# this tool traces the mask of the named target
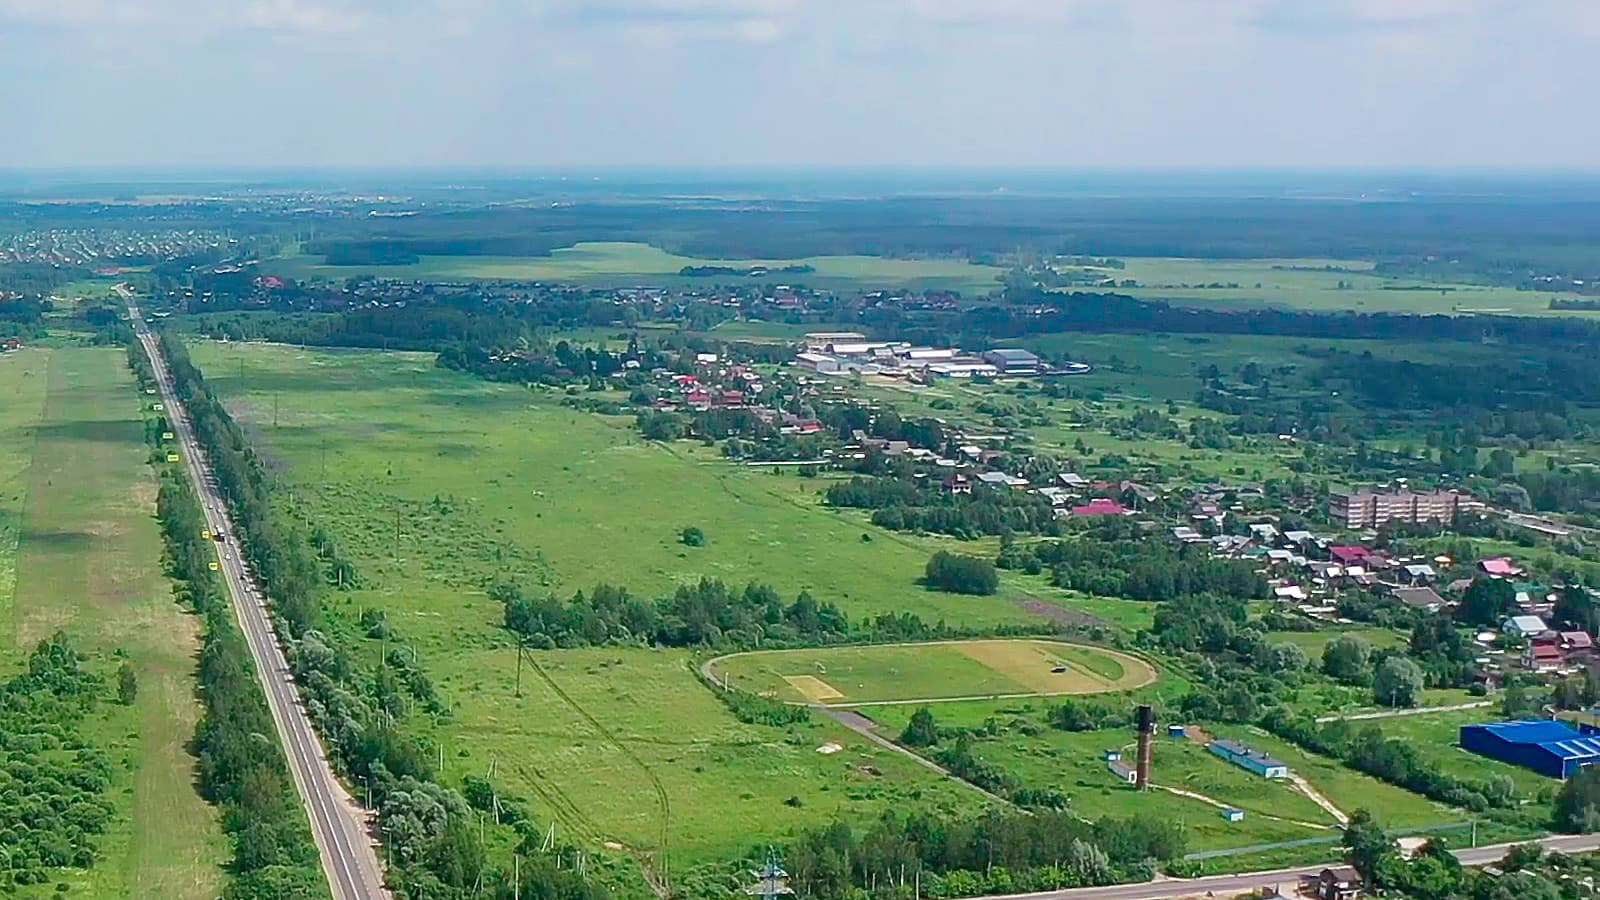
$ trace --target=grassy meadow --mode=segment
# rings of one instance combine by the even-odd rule
[[[117,811],[99,845],[102,856],[94,868],[51,873],[77,896],[209,898],[217,895],[228,848],[214,812],[194,791],[195,762],[186,749],[199,713],[193,677],[198,641],[197,624],[177,606],[161,569],[162,545],[154,514],[156,484],[145,460],[141,403],[120,348],[34,349],[0,358],[0,391],[8,398],[0,410],[0,606],[5,627],[0,633],[0,664],[10,671],[37,640],[63,629],[107,682],[107,698],[85,725],[85,735],[114,761],[114,781],[106,795]],[[110,696],[119,656],[131,662],[138,676],[138,695],[132,707],[119,706]]]
[[[1246,260],[1128,257],[1124,269],[1080,269],[1104,277],[1138,282],[1136,286],[1117,288],[1119,292],[1144,299],[1160,299],[1182,304],[1227,308],[1275,306],[1319,312],[1342,311],[1441,314],[1501,313],[1524,315],[1549,314],[1586,315],[1582,312],[1550,311],[1549,300],[1568,295],[1458,282],[1438,282],[1376,274],[1372,261],[1317,259],[1250,259]]]
[[[820,506],[820,481],[738,467],[687,445],[662,446],[639,440],[630,420],[577,412],[560,405],[561,393],[538,393],[436,368],[427,354],[305,352],[273,345],[193,345],[192,355],[264,454],[288,506],[326,528],[359,570],[359,586],[327,596],[328,627],[343,644],[375,659],[381,646],[364,638],[356,620],[363,607],[379,607],[431,676],[453,712],[444,722],[413,721],[413,727],[443,743],[446,780],[493,770],[501,789],[526,798],[536,816],[589,843],[672,864],[721,861],[748,850],[752,835],[776,835],[841,814],[862,819],[911,800],[970,811],[982,796],[825,719],[787,729],[740,725],[699,681],[689,652],[614,648],[534,653],[547,678],[524,664],[520,699],[512,641],[486,588],[500,580],[563,596],[607,581],[651,597],[707,575],[738,584],[763,579],[791,598],[803,589],[839,604],[852,618],[907,609],[927,618],[1002,624],[1035,621],[1011,596],[960,598],[926,590],[916,583],[936,543],[881,531]],[[706,546],[684,547],[678,536],[690,524],[706,531]],[[732,798],[732,806],[696,802],[711,792]]]
[[[411,265],[371,266],[332,266],[319,256],[289,256],[266,262],[263,270],[290,277],[344,278],[359,273],[403,279],[496,279],[557,281],[598,286],[630,286],[642,284],[689,288],[747,282],[751,284],[790,283],[839,290],[902,288],[917,290],[954,290],[975,296],[996,289],[1003,270],[954,258],[904,259],[867,256],[829,256],[775,260],[741,259],[703,259],[676,255],[647,244],[622,242],[589,242],[558,249],[543,257],[427,256]],[[775,271],[765,276],[682,277],[678,274],[685,266],[722,266],[739,269],[766,266],[775,270],[788,265],[809,265],[816,271],[790,274]]]

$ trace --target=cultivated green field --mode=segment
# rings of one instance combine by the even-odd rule
[[[1115,290],[1136,297],[1223,308],[1276,306],[1322,312],[1346,310],[1365,312],[1458,314],[1488,313],[1594,315],[1586,312],[1552,312],[1548,301],[1566,295],[1470,284],[1390,277],[1374,273],[1372,261],[1315,259],[1261,259],[1239,260],[1125,257],[1126,269],[1080,269],[1120,281],[1132,278],[1138,285]]]
[[[974,641],[752,652],[723,657],[707,665],[709,675],[735,688],[788,701],[841,706],[900,703],[981,696],[1075,694],[1133,690],[1155,681],[1155,668],[1133,656],[1101,648],[1039,640],[984,640]]]
[[[480,595],[497,580],[568,595],[606,581],[648,597],[707,575],[738,584],[764,580],[788,598],[804,590],[841,606],[852,618],[892,611],[979,625],[1038,621],[1015,602],[1022,592],[974,598],[927,591],[918,582],[931,552],[957,544],[876,529],[857,516],[823,507],[819,495],[828,482],[733,465],[705,448],[647,442],[638,436],[631,417],[605,417],[560,406],[563,394],[489,382],[433,366],[430,354],[302,351],[281,346],[201,343],[193,347],[194,359],[252,434],[285,487],[319,524],[336,531],[342,553],[359,558],[365,583],[402,586],[422,609],[475,609],[468,617],[453,613],[444,625],[471,632],[498,622],[501,610]],[[687,548],[678,538],[685,526],[701,527],[708,543]]]
[[[739,724],[693,675],[691,654],[679,651],[607,648],[534,653],[539,669],[524,665],[521,699],[516,698],[512,650],[482,646],[454,654],[424,655],[423,661],[452,707],[452,718],[435,728],[449,750],[444,757],[446,782],[494,770],[501,789],[524,796],[541,822],[554,821],[562,833],[597,848],[616,843],[660,865],[663,849],[673,865],[723,861],[749,850],[752,841],[844,816],[864,820],[914,801],[953,812],[972,813],[988,802],[971,788],[938,777],[902,754],[879,746],[819,715],[809,724],[782,729]],[[421,643],[428,633],[420,622],[406,627]]]
[[[868,290],[890,288],[955,290],[976,295],[998,289],[1002,269],[970,263],[963,259],[901,259],[866,256],[829,256],[782,260],[719,260],[678,256],[647,244],[618,242],[592,242],[555,250],[547,257],[425,256],[416,264],[392,266],[329,266],[321,256],[291,256],[269,261],[263,270],[290,277],[344,278],[357,273],[397,278],[545,280],[597,285],[710,286],[739,282],[804,284],[823,288]],[[809,265],[814,273],[775,273],[757,277],[728,276],[689,278],[678,274],[685,266],[723,266],[740,269],[763,266],[775,269],[790,265]]]
[[[119,653],[132,663],[138,676],[139,694],[132,708],[107,700],[85,727],[87,736],[115,762],[114,782],[105,795],[117,808],[111,827],[100,841],[101,861],[86,871],[62,870],[55,879],[70,884],[74,896],[210,898],[216,896],[227,847],[214,812],[194,791],[195,761],[186,750],[198,713],[193,675],[198,640],[195,622],[179,610],[160,568],[162,545],[154,517],[155,482],[146,462],[140,403],[120,348],[31,350],[0,358],[0,506],[0,608],[6,613],[0,639],[0,660],[7,669],[38,640],[63,629],[111,684]]]

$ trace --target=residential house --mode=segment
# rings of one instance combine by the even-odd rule
[[[972,483],[964,474],[957,472],[946,477],[941,484],[941,488],[944,493],[955,495],[960,494],[972,494]]]
[[[1522,575],[1524,570],[1518,566],[1510,557],[1501,556],[1486,558],[1479,561],[1479,569],[1491,577],[1504,578],[1512,578]]]
[[[1346,566],[1363,564],[1366,559],[1371,555],[1371,551],[1366,547],[1358,545],[1336,545],[1329,548],[1330,558]]]
[[[1083,517],[1117,515],[1126,515],[1129,511],[1119,503],[1113,500],[1102,498],[1095,498],[1088,503],[1072,507],[1072,515],[1076,517]]]
[[[1392,595],[1403,604],[1409,607],[1431,613],[1439,611],[1445,604],[1444,600],[1432,587],[1422,586],[1420,587],[1401,587],[1393,589]]]
[[[1173,537],[1181,543],[1203,543],[1208,540],[1202,533],[1191,527],[1185,526],[1179,526],[1171,530]]]
[[[1517,615],[1507,617],[1502,624],[1502,631],[1524,639],[1529,639],[1542,634],[1550,630],[1543,619],[1534,615]]]
[[[1414,585],[1429,584],[1437,580],[1437,573],[1430,564],[1407,564],[1402,567],[1401,577],[1409,583]]]
[[[1534,637],[1524,649],[1522,660],[1524,668],[1537,673],[1553,672],[1563,668],[1566,662],[1566,655],[1553,634]]]
[[[1119,779],[1128,784],[1137,784],[1137,778],[1136,769],[1119,760],[1109,760],[1106,767]]]
[[[1062,473],[1057,475],[1057,480],[1063,487],[1071,489],[1081,490],[1088,487],[1090,483],[1089,480],[1078,474],[1073,472]]]
[[[1315,875],[1301,876],[1300,895],[1316,900],[1356,900],[1362,895],[1363,883],[1360,875],[1354,867],[1344,866],[1336,868],[1325,868]]]
[[[24,345],[22,339],[13,337],[7,338],[0,342],[0,350],[7,352],[17,351],[23,349]]]
[[[1026,479],[1003,472],[993,471],[981,472],[976,476],[977,480],[992,487],[1005,487],[1015,489],[1026,488],[1029,483]]]

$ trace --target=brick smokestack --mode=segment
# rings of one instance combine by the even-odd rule
[[[1152,761],[1152,740],[1154,728],[1154,718],[1152,706],[1147,704],[1137,707],[1137,733],[1136,785],[1139,790],[1149,789]]]

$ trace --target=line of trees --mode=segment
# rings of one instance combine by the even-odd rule
[[[611,644],[641,643],[674,647],[703,646],[753,646],[790,643],[814,644],[839,642],[849,634],[848,618],[834,603],[818,601],[806,590],[787,604],[772,586],[753,582],[736,591],[717,578],[702,578],[698,583],[679,586],[672,595],[651,601],[633,596],[624,588],[600,584],[587,593],[579,591],[564,603],[552,595],[528,598],[516,584],[504,583],[491,587],[490,597],[504,605],[504,625],[538,650]]]
[[[398,728],[414,700],[446,716],[422,670],[397,651],[366,667],[319,631],[321,575],[310,539],[296,524],[284,521],[270,505],[270,484],[253,450],[191,362],[181,341],[163,333],[161,342],[173,379],[233,515],[237,536],[269,598],[291,667],[305,694],[307,709],[328,744],[336,769],[368,786],[385,836],[389,885],[400,900],[467,897],[482,889],[491,897],[513,896],[512,872],[489,866],[469,805],[459,792],[438,782],[429,747]],[[604,889],[562,870],[538,850],[537,829],[530,821],[515,825],[522,837],[521,893],[531,896],[560,896],[583,900],[606,895]],[[265,877],[241,897],[296,897]],[[262,696],[245,668],[234,666],[216,674],[244,678],[258,704]],[[189,534],[199,535],[203,520],[197,507],[186,524]],[[270,720],[263,729],[258,724],[255,734],[272,734]]]
[[[992,809],[977,817],[947,818],[931,812],[899,813],[890,809],[875,823],[859,830],[842,821],[801,833],[789,846],[783,861],[798,895],[826,900],[856,896],[965,896],[1047,890],[1145,880],[1153,876],[1156,862],[1182,857],[1186,845],[1176,822],[1147,815],[1086,821],[1063,811],[1039,810],[1030,814]]]
[[[892,530],[921,531],[951,535],[965,539],[1010,533],[1059,533],[1059,527],[1049,500],[1036,494],[977,486],[968,494],[950,494],[941,492],[935,484],[894,477],[854,478],[831,486],[823,494],[828,505],[845,508],[872,509],[872,523]]]
[[[1378,724],[1370,723],[1360,728],[1342,719],[1319,724],[1311,714],[1297,715],[1286,707],[1274,707],[1261,718],[1260,725],[1275,734],[1309,750],[1340,760],[1349,767],[1438,801],[1480,812],[1493,808],[1515,808],[1521,800],[1516,785],[1509,776],[1497,775],[1483,781],[1464,779],[1439,770],[1437,766],[1424,760],[1412,744],[1403,739],[1386,737]]]

